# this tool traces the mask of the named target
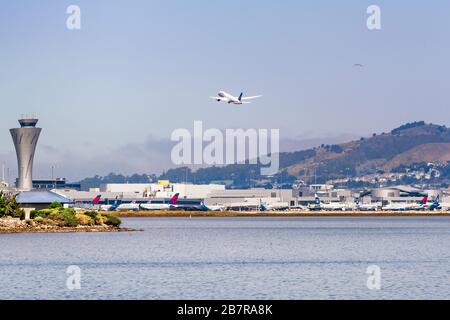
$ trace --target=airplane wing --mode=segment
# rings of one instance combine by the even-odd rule
[[[210,98],[215,100],[218,101],[224,101],[228,102],[229,100],[228,98],[222,97],[210,97]]]
[[[258,98],[262,97],[262,95],[258,95],[258,96],[242,97],[241,100],[249,100]]]

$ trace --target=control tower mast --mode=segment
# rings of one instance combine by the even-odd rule
[[[31,118],[18,119],[21,127],[19,128],[9,129],[15,146],[17,156],[18,168],[18,179],[17,188],[21,190],[31,190],[33,186],[32,183],[32,175],[34,155],[39,136],[42,129],[35,127],[39,119]]]

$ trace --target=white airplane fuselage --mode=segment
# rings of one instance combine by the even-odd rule
[[[175,206],[171,204],[157,203],[148,203],[144,204],[141,204],[141,209],[146,210],[150,210],[148,211],[155,210],[169,210],[175,208]]]
[[[118,211],[138,211],[140,209],[140,205],[136,203],[122,203],[124,204],[120,204],[117,208]]]
[[[225,211],[226,207],[222,205],[205,205],[203,206],[207,209],[205,210],[212,211]]]
[[[218,94],[218,97],[222,99],[217,99],[219,102],[222,101],[228,102],[229,104],[231,103],[239,105],[244,103],[236,97],[224,91],[220,91]]]
[[[219,102],[226,102],[229,104],[241,105],[245,104],[249,104],[252,103],[248,100],[250,100],[262,97],[261,95],[255,96],[246,96],[244,97],[242,92],[238,97],[236,97],[224,91],[220,91],[215,97],[209,97]]]
[[[392,203],[382,207],[382,210],[387,211],[406,211],[423,210],[425,209],[424,205],[418,204],[400,204]]]
[[[378,204],[358,204],[356,208],[362,211],[379,211],[377,210],[381,209],[382,205],[377,203]]]
[[[342,211],[351,210],[351,206],[347,205],[349,204],[341,203],[321,203],[320,205],[320,209],[324,210],[335,211]]]
[[[115,206],[113,205],[101,205],[100,207],[100,211],[109,211]]]

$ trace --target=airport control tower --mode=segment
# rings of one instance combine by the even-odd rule
[[[31,118],[27,118],[25,119],[19,119],[20,128],[9,129],[15,146],[18,164],[18,179],[17,188],[20,190],[32,190],[32,175],[34,155],[39,136],[42,129],[35,127],[39,119]]]

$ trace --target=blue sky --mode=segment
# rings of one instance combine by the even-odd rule
[[[51,162],[57,165],[57,174],[74,179],[98,173],[119,172],[157,172],[168,166],[169,136],[175,128],[192,128],[194,120],[203,120],[206,127],[225,128],[280,128],[283,141],[293,149],[323,140],[331,141],[389,130],[405,122],[419,120],[449,125],[450,77],[450,2],[441,0],[431,4],[420,1],[234,1],[91,1],[43,1],[20,0],[0,2],[0,129],[0,160],[15,170],[14,149],[7,129],[14,127],[20,114],[37,114],[44,129],[36,156],[36,177],[49,176]],[[263,94],[263,99],[244,107],[219,104],[207,98],[222,89],[232,93]],[[382,31],[369,31],[366,27],[366,8],[371,4],[380,5],[382,12]],[[66,27],[66,8],[71,4],[79,5],[82,13],[82,30],[70,32]],[[353,68],[354,63],[364,63],[364,68]]]

